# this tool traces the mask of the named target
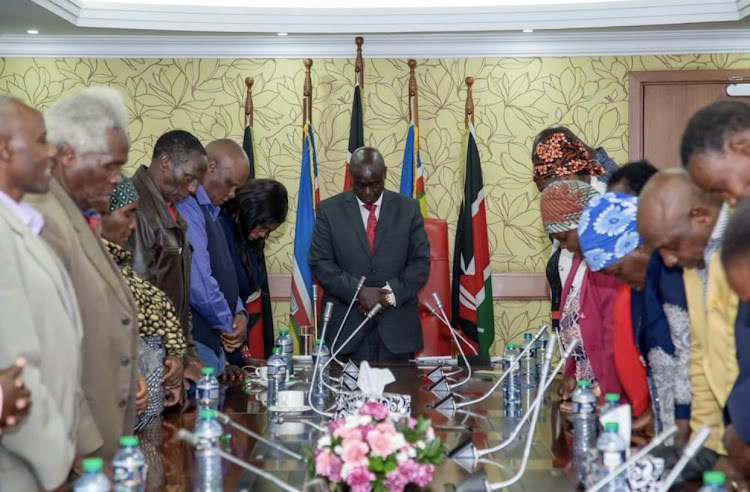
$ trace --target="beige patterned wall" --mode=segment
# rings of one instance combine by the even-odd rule
[[[541,231],[536,189],[531,182],[529,146],[537,131],[552,124],[566,124],[593,146],[604,146],[620,164],[627,160],[628,71],[635,70],[680,70],[750,68],[750,55],[717,55],[540,58],[510,58],[419,60],[417,70],[420,93],[420,131],[429,215],[447,219],[453,233],[460,198],[459,157],[465,95],[464,77],[475,77],[476,128],[484,175],[493,268],[494,272],[542,272],[549,245]],[[301,94],[304,75],[302,60],[196,59],[45,59],[0,58],[0,93],[9,92],[44,110],[68,92],[90,85],[108,85],[122,92],[130,110],[131,121],[128,130],[132,143],[128,172],[148,161],[156,138],[167,129],[189,129],[205,142],[228,135],[240,141],[243,128],[244,77],[254,76],[255,126],[260,176],[275,177],[287,186],[292,197],[290,219],[269,242],[269,268],[272,273],[289,273],[301,148]],[[321,198],[332,196],[342,188],[352,94],[353,60],[317,59],[313,66],[314,107],[313,122],[317,135]],[[381,149],[389,166],[388,187],[397,191],[407,122],[407,93],[408,69],[403,59],[367,59],[365,70],[365,116],[366,142]],[[547,302],[497,302],[496,307],[496,348],[516,337],[530,325],[547,318]],[[275,303],[276,324],[286,323],[289,303]]]

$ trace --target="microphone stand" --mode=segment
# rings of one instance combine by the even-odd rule
[[[217,421],[223,425],[228,425],[253,438],[260,442],[261,442],[276,450],[281,452],[296,460],[302,460],[302,456],[284,447],[269,440],[249,429],[231,420],[231,418],[226,414],[216,411]]]
[[[508,446],[516,437],[522,428],[524,423],[528,418],[534,406],[540,405],[546,392],[551,385],[555,378],[570,356],[579,341],[575,340],[569,345],[568,349],[549,376],[544,372],[540,375],[540,386],[541,391],[537,394],[533,403],[522,417],[520,423],[516,427],[511,435],[504,441],[494,447],[481,450],[478,450],[477,455],[478,458],[501,450]],[[557,338],[554,333],[551,338]],[[546,360],[546,352],[545,354],[545,362]]]
[[[291,492],[301,492],[301,490],[293,487],[271,474],[257,467],[243,461],[217,447],[218,448],[212,448],[212,452],[216,453],[220,457],[237,465],[244,469],[265,479],[275,484],[284,490]],[[177,438],[200,450],[206,447],[196,435],[184,429],[179,429]]]
[[[516,365],[520,363],[522,356],[532,349],[534,343],[542,334],[547,329],[547,325],[542,325],[525,349],[523,349],[513,363],[501,376],[493,385],[487,393],[483,396],[473,400],[461,403],[456,405],[457,408],[461,408],[475,404],[483,401],[489,397],[494,392],[513,369]],[[545,359],[547,353],[551,353],[554,351],[545,351]]]
[[[532,418],[521,464],[516,474],[506,481],[495,483],[487,483],[486,476],[484,470],[473,474],[455,488],[459,492],[478,490],[482,490],[491,492],[503,489],[517,482],[522,477],[526,470],[527,465],[535,430],[538,420],[538,416],[541,406],[538,401],[535,401]],[[543,366],[545,375],[549,369],[552,356],[552,351],[546,351]],[[539,400],[539,394],[535,400]]]
[[[667,492],[691,459],[696,455],[698,451],[709,436],[711,432],[709,426],[703,426],[698,432],[694,438],[686,445],[678,462],[677,462],[659,488],[659,492]]]
[[[672,425],[659,435],[654,438],[651,442],[640,450],[598,482],[586,491],[589,492],[595,492],[601,489],[623,472],[638,460],[650,452],[651,450],[660,445],[674,434],[676,433],[678,429],[676,425]]]
[[[338,329],[334,339],[331,346],[331,350],[332,354],[333,354],[337,342],[354,304],[358,297],[358,295],[362,288],[365,282],[366,278],[364,275],[360,279],[354,294],[349,304],[348,308],[342,321]],[[346,365],[340,361],[333,355],[333,360],[335,360],[342,368]]]
[[[467,368],[468,374],[463,380],[451,385],[449,385],[451,389],[457,388],[467,383],[471,377],[472,373],[472,368],[468,361],[461,345],[456,335],[454,330],[450,325],[429,303],[425,302],[424,304],[430,312],[437,316],[442,323],[448,327],[454,341],[455,342]],[[437,293],[433,293],[433,299],[435,299],[436,303],[440,301]],[[444,313],[441,307],[441,313]]]

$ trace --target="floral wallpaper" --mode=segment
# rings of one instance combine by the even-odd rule
[[[461,132],[464,124],[465,76],[473,76],[477,139],[483,166],[493,272],[543,272],[549,245],[541,229],[537,191],[531,181],[529,154],[532,139],[540,129],[557,123],[568,126],[593,146],[603,146],[618,163],[627,161],[628,73],[632,70],[686,70],[750,68],[750,54],[540,58],[418,59],[419,108],[421,157],[425,168],[428,215],[447,219],[453,234],[461,195],[459,156]],[[301,96],[305,70],[301,60],[275,59],[160,59],[0,58],[0,92],[18,96],[44,111],[69,92],[86,86],[107,85],[121,91],[130,110],[129,134],[132,144],[127,173],[148,162],[155,140],[165,131],[176,128],[188,129],[205,142],[228,136],[240,141],[244,125],[244,77],[254,77],[253,94],[258,176],[272,177],[284,183],[290,191],[290,219],[268,242],[269,269],[273,273],[290,273],[301,146]],[[354,68],[352,59],[315,59],[313,67],[313,123],[317,136],[321,197],[326,198],[341,191],[348,138]],[[387,187],[397,191],[406,130],[408,69],[404,59],[365,59],[364,95],[366,143],[381,149],[389,168]],[[496,303],[496,350],[534,324],[546,319],[548,307],[544,301]],[[286,323],[289,303],[279,302],[273,307],[278,326]]]

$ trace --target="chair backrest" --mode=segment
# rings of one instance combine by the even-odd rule
[[[430,247],[430,256],[431,268],[427,282],[418,295],[420,306],[420,318],[423,334],[424,345],[423,350],[415,355],[423,356],[451,355],[452,349],[450,331],[422,305],[426,301],[434,305],[432,295],[435,291],[440,297],[447,315],[451,316],[451,294],[448,231],[447,222],[441,219],[425,218],[424,224]]]

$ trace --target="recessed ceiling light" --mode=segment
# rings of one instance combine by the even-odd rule
[[[523,32],[526,33],[532,33],[535,31],[532,29],[523,29]]]
[[[31,34],[37,34],[40,32],[36,29],[30,29],[26,31],[28,32],[26,33]]]
[[[289,34],[285,32],[278,32],[277,35],[280,36],[286,36]]]

